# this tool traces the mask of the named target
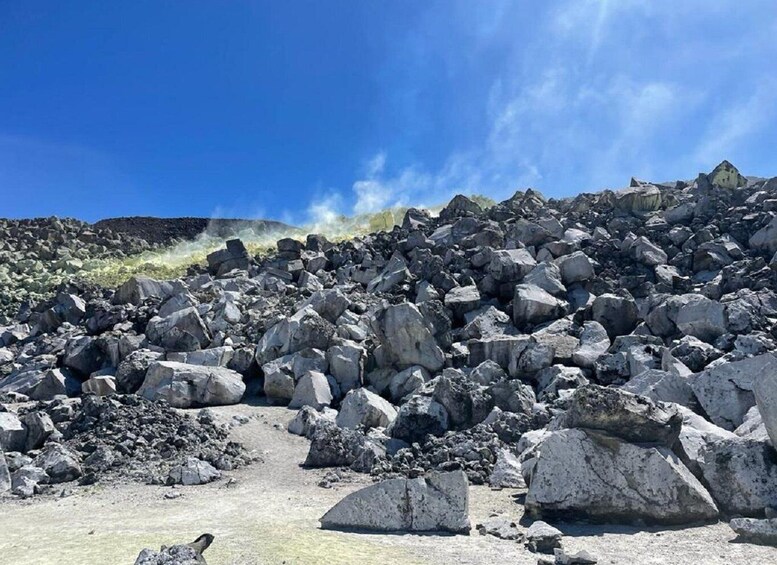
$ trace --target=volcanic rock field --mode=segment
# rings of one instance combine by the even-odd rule
[[[746,177],[727,161],[694,179],[660,183],[631,179],[628,187],[551,200],[531,188],[493,205],[459,194],[437,212],[410,207],[392,229],[350,236],[311,233],[272,221],[122,218],[90,224],[71,219],[0,220],[0,563],[82,563],[379,563],[777,563],[777,178]],[[100,516],[81,536],[38,547],[33,523],[27,534],[10,526],[22,519],[44,521],[59,507],[63,524]],[[156,526],[123,542],[130,524],[109,506],[164,499],[170,532]],[[233,488],[246,503],[229,511],[268,528],[260,533],[220,515],[234,504]],[[691,540],[694,546],[651,547],[640,534]],[[283,511],[259,514],[261,506],[282,505],[288,493],[289,525]],[[212,516],[193,501],[208,499]],[[100,528],[110,528],[112,543],[100,537]]]

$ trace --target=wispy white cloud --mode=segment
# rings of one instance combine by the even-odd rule
[[[448,157],[437,167],[429,167],[421,157],[403,165],[392,152],[377,151],[350,190],[349,200],[357,214],[398,204],[413,205],[442,203],[456,193],[485,193],[498,199],[531,185],[553,195],[569,195],[585,190],[623,187],[632,175],[661,180],[694,176],[753,143],[753,136],[769,134],[777,143],[777,87],[769,77],[777,73],[777,48],[772,40],[777,14],[768,15],[769,1],[757,0],[733,14],[730,3],[720,0],[693,0],[679,4],[665,0],[568,0],[552,4],[499,3],[499,18],[482,18],[458,3],[457,23],[446,40],[434,45],[445,32],[436,29],[433,39],[418,33],[413,42],[427,61],[435,61],[436,48],[447,67],[454,67],[457,58],[485,57],[498,50],[505,66],[494,77],[482,101],[483,129],[464,144],[452,145]],[[469,38],[458,33],[470,15],[474,35]],[[444,30],[445,21],[433,21]]]
[[[695,164],[702,166],[706,163],[718,161],[728,158],[736,151],[741,143],[761,130],[775,127],[775,119],[777,115],[777,81],[772,77],[765,77],[756,86],[750,95],[731,106],[725,107],[713,115],[704,129],[704,134],[692,153],[692,159]]]

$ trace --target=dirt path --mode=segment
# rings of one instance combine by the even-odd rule
[[[215,542],[205,555],[213,565],[285,564],[289,565],[416,564],[488,564],[535,565],[538,558],[516,543],[478,535],[460,536],[378,535],[320,531],[317,519],[346,494],[370,482],[368,477],[354,475],[354,481],[326,489],[316,486],[326,471],[300,469],[299,464],[307,453],[308,441],[285,432],[285,425],[294,413],[283,408],[240,405],[217,409],[225,419],[238,414],[250,416],[249,423],[234,429],[234,437],[262,455],[264,461],[227,475],[232,478],[200,487],[172,488],[135,485],[78,489],[75,495],[57,499],[22,501],[10,498],[0,499],[0,564],[15,565],[111,565],[132,564],[141,548],[191,541],[204,531],[215,534]],[[730,542],[735,537],[726,524],[683,529],[635,529],[561,524],[566,549],[587,549],[599,558],[601,564],[695,564],[716,565],[777,563],[777,549]],[[475,486],[471,490],[471,517],[474,524],[496,511],[520,520],[522,508],[515,500],[516,491],[497,491]],[[182,493],[179,498],[166,499],[171,492]]]

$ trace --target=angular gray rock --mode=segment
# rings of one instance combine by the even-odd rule
[[[320,410],[328,406],[332,403],[333,398],[328,379],[325,374],[315,371],[309,371],[296,383],[293,396],[288,406],[290,409],[297,409],[308,406],[316,410]]]
[[[323,529],[401,532],[442,532],[465,533],[470,532],[468,480],[463,471],[454,471],[449,473],[431,472],[423,478],[407,479],[389,479],[367,487],[348,495],[325,514],[320,520]]]
[[[412,365],[420,365],[431,371],[436,371],[442,368],[444,361],[444,354],[434,339],[431,326],[415,305],[408,303],[396,304],[379,311],[372,320],[371,324],[379,339],[386,358],[390,362],[402,368]]]
[[[322,422],[316,428],[313,434],[309,450],[304,463],[308,467],[348,467],[357,472],[369,472],[373,466],[380,458],[385,457],[385,447],[366,437],[363,433],[347,428],[341,428],[334,424],[329,424]]]
[[[730,363],[721,364],[696,374],[690,380],[691,386],[700,404],[713,423],[727,430],[733,430],[742,424],[746,414],[755,404],[754,383],[760,376],[777,371],[777,358],[768,353],[759,356]]]
[[[11,412],[0,412],[0,451],[24,451],[27,438],[27,430],[20,418],[15,414]]]
[[[164,318],[158,316],[151,319],[146,328],[146,334],[150,342],[173,351],[191,351],[207,347],[211,339],[209,332],[196,308],[189,307],[177,311]]]
[[[488,273],[498,282],[506,283],[509,282],[517,282],[521,280],[538,264],[529,251],[525,249],[511,249],[509,250],[497,250],[492,253],[491,260],[488,266]]]
[[[463,320],[464,314],[478,309],[480,305],[480,294],[476,286],[472,286],[458,287],[453,288],[445,295],[444,302],[445,306],[453,312],[455,318]]]
[[[11,478],[8,466],[5,457],[4,453],[2,449],[0,449],[0,495],[10,490],[11,488]]]
[[[777,364],[770,364],[758,374],[753,384],[753,390],[756,403],[772,445],[777,450]]]
[[[562,280],[565,285],[586,281],[594,277],[595,275],[594,265],[588,256],[580,250],[573,253],[560,257],[556,261],[560,268]]]
[[[592,304],[591,312],[593,320],[601,324],[607,332],[611,339],[618,336],[630,334],[638,324],[639,313],[635,301],[631,298],[624,297],[612,294],[603,294],[595,298]]]
[[[777,458],[772,447],[765,441],[737,439],[726,439],[705,445],[701,450],[700,464],[703,480],[722,511],[731,514],[756,517],[762,516],[766,508],[777,508]]]
[[[143,384],[137,394],[151,400],[165,399],[172,407],[184,408],[219,405],[236,404],[241,400],[246,388],[239,373],[223,367],[210,367],[165,361],[152,362],[149,367]]]
[[[654,401],[676,403],[688,407],[694,406],[697,402],[690,384],[690,379],[670,372],[656,369],[649,369],[636,375],[621,387],[622,390],[649,398]]]
[[[603,432],[633,443],[654,443],[669,447],[673,445],[679,436],[682,424],[682,416],[670,406],[656,403],[647,398],[626,392],[620,389],[602,387],[594,384],[589,384],[577,389],[569,398],[567,412],[560,418],[564,426],[570,428],[580,428]]]
[[[709,493],[673,453],[666,448],[631,444],[614,437],[590,431],[576,429],[553,432],[537,447],[538,453],[531,472],[529,488],[525,503],[526,509],[531,515],[547,517],[560,517],[572,515],[609,523],[644,521],[649,523],[678,524],[712,520],[718,517],[718,509]]]
[[[171,295],[175,290],[176,284],[170,281],[158,281],[147,277],[139,276],[135,276],[128,280],[118,288],[113,298],[114,304],[131,304],[136,306],[140,305],[146,300],[150,298],[156,298],[161,299]]]
[[[338,383],[341,393],[344,394],[362,385],[365,361],[367,357],[367,352],[363,347],[352,341],[348,340],[340,340],[336,345],[332,345],[327,351],[327,360],[329,364],[329,372]]]
[[[337,415],[337,411],[325,408],[320,412],[309,406],[303,406],[289,423],[287,428],[289,433],[306,437],[309,439],[312,438],[318,426],[327,423],[334,424]]]
[[[147,370],[151,363],[155,361],[162,360],[163,354],[159,352],[153,351],[146,349],[139,349],[131,353],[121,361],[116,370],[115,376],[117,389],[120,393],[129,394],[133,394],[139,389],[143,382]]]
[[[449,418],[446,409],[438,402],[429,397],[421,396],[413,396],[401,406],[394,421],[388,429],[389,434],[394,438],[401,439],[410,443],[423,440],[427,434],[438,436],[443,434],[449,428]]]
[[[39,467],[45,471],[49,478],[49,482],[56,484],[59,483],[72,481],[82,476],[82,470],[79,457],[77,454],[61,444],[48,443],[34,461],[35,466]]]
[[[494,488],[525,488],[526,484],[521,471],[521,464],[518,458],[506,449],[501,449],[497,455],[497,459],[489,479],[490,486]]]
[[[397,418],[397,411],[390,403],[381,397],[365,389],[361,388],[349,392],[341,404],[336,420],[336,424],[341,427],[355,429],[361,426],[366,430],[376,427],[387,427]]]
[[[560,530],[541,520],[536,520],[528,528],[525,535],[525,542],[527,549],[533,552],[546,553],[551,553],[556,549],[561,547],[561,541],[563,534]]]
[[[530,284],[520,284],[515,287],[513,302],[513,323],[520,328],[545,322],[556,319],[564,315],[566,303],[537,286]]]
[[[765,519],[741,518],[734,518],[729,523],[730,527],[737,533],[741,541],[763,545],[777,546],[777,518]]]
[[[186,486],[205,484],[217,480],[221,478],[221,472],[217,469],[207,462],[193,457],[187,457],[185,461],[180,464],[173,467],[169,473],[166,481],[168,485],[178,484]]]
[[[41,448],[45,442],[56,430],[53,422],[48,414],[42,411],[35,411],[25,414],[22,418],[23,423],[27,431],[26,443],[24,451],[28,451]]]
[[[683,296],[683,303],[677,312],[675,323],[679,331],[686,335],[690,335],[707,342],[712,342],[727,331],[727,323],[724,304],[711,300],[701,295],[688,294]]]
[[[572,352],[572,360],[577,366],[585,368],[594,368],[597,359],[607,353],[611,343],[606,329],[599,322],[593,321],[586,321],[583,326],[583,329],[580,335],[580,345]]]

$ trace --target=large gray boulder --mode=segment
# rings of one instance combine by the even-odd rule
[[[0,449],[0,496],[11,489],[11,478],[8,466],[5,457],[4,453],[2,449]]]
[[[320,520],[322,528],[371,531],[418,532],[441,532],[468,533],[471,528],[468,512],[469,503],[467,478],[463,470],[445,473],[431,472],[423,478],[409,479],[391,479],[372,485],[348,495],[325,514]]]
[[[234,269],[246,270],[249,266],[250,256],[243,242],[239,239],[231,239],[226,242],[226,248],[217,250],[207,255],[208,268],[212,275],[220,276]]]
[[[777,252],[777,217],[774,217],[766,226],[756,232],[749,240],[749,245],[751,249],[764,251],[770,254]]]
[[[116,381],[117,389],[120,393],[129,394],[134,394],[139,389],[143,382],[149,366],[155,361],[161,360],[163,356],[162,353],[145,349],[140,349],[132,352],[119,363],[114,376]]]
[[[765,371],[761,372],[754,381],[753,386],[754,398],[772,445],[777,449],[777,364],[770,363]]]
[[[541,288],[547,292],[555,296],[561,296],[566,294],[567,290],[562,281],[562,275],[561,270],[557,263],[546,261],[538,264],[535,268],[524,277],[522,283],[531,284]]]
[[[395,253],[391,258],[381,273],[367,283],[367,291],[370,293],[383,293],[391,291],[392,289],[406,280],[411,276],[403,257],[399,253]]]
[[[366,430],[375,427],[386,427],[396,419],[397,411],[390,403],[378,395],[363,388],[350,391],[343,401],[336,419],[337,425],[341,427],[355,429],[361,426]]]
[[[690,380],[691,386],[700,404],[713,423],[727,430],[733,430],[743,423],[746,413],[755,405],[754,384],[760,377],[777,371],[777,358],[768,352],[762,355],[734,362],[721,364],[696,374]]]
[[[626,335],[631,333],[637,325],[639,314],[636,303],[632,298],[619,296],[614,294],[603,294],[595,298],[591,307],[592,319],[602,325],[606,330],[611,339],[621,335]]]
[[[583,329],[580,335],[580,345],[572,352],[572,360],[577,366],[585,368],[593,368],[598,358],[606,354],[611,344],[607,331],[599,322],[593,321],[588,321],[583,324]]]
[[[136,306],[140,305],[147,299],[152,298],[163,299],[173,294],[177,288],[183,288],[178,281],[158,281],[147,277],[139,276],[134,276],[128,280],[118,288],[113,298],[114,304],[132,304]]]
[[[678,412],[667,405],[656,403],[645,397],[629,393],[619,389],[602,387],[594,384],[589,384],[577,389],[568,400],[568,408],[561,421],[566,428],[580,428],[607,433],[632,443],[655,443],[670,447],[674,444],[679,435],[682,423],[682,417]]]
[[[292,434],[306,437],[310,440],[320,425],[329,424],[334,424],[337,415],[337,411],[327,408],[325,408],[320,412],[309,406],[303,406],[289,423],[287,427],[288,431]]]
[[[448,419],[452,428],[469,428],[485,420],[494,405],[494,398],[485,386],[479,385],[471,380],[460,371],[455,369],[445,369],[442,375],[433,380],[434,386],[432,398],[444,407],[448,415]]]
[[[280,321],[268,329],[257,344],[255,355],[258,364],[263,365],[280,357],[295,353],[308,348],[313,348],[325,351],[329,346],[330,341],[335,333],[334,326],[315,311],[314,306],[306,306],[298,311],[293,315]]]
[[[571,254],[559,257],[556,261],[560,268],[563,283],[567,285],[588,280],[595,276],[595,272],[593,263],[589,257],[581,251],[577,251]]]
[[[725,439],[738,439],[735,434],[717,426],[691,410],[682,406],[676,407],[684,419],[678,441],[673,447],[674,451],[698,479],[702,477],[701,465],[704,459],[704,451],[707,446]]]
[[[488,266],[488,272],[494,280],[501,283],[516,282],[521,280],[538,264],[529,251],[525,249],[511,249],[509,250],[497,250],[492,253],[491,260]]]
[[[351,390],[361,386],[363,380],[365,361],[367,357],[367,352],[363,347],[352,341],[348,340],[341,340],[327,350],[327,360],[329,364],[329,372],[338,383],[341,393],[344,394]]]
[[[653,523],[678,524],[712,520],[718,516],[718,510],[712,498],[702,485],[668,448],[631,444],[609,435],[576,429],[552,432],[536,449],[525,506],[527,511],[533,515],[552,518],[572,515],[610,523],[643,521]]]
[[[288,406],[290,409],[297,409],[305,406],[309,406],[319,411],[332,403],[333,397],[327,376],[322,373],[315,371],[308,371],[296,384],[292,399]]]
[[[362,432],[338,426],[327,422],[321,422],[316,427],[312,435],[311,442],[304,464],[309,467],[349,467],[356,472],[370,472],[374,464],[381,458],[385,457],[385,447],[365,436]]]
[[[210,341],[210,334],[196,308],[188,307],[177,311],[164,318],[157,316],[149,321],[146,328],[146,334],[150,342],[172,351],[191,351],[207,347]]]
[[[478,309],[480,305],[480,293],[477,287],[473,285],[462,287],[455,287],[448,292],[445,296],[444,301],[445,306],[451,310],[457,319],[463,319],[464,315],[469,312]]]
[[[150,365],[138,394],[150,400],[164,399],[172,406],[179,408],[234,404],[240,401],[245,391],[245,385],[240,374],[224,367],[210,367],[158,360]]]
[[[777,508],[777,458],[772,447],[765,441],[737,438],[723,440],[708,444],[702,448],[700,465],[704,482],[721,509],[725,513],[756,517],[763,516],[766,508]]]
[[[681,376],[674,373],[657,369],[648,369],[636,375],[621,387],[622,390],[649,398],[657,402],[670,402],[689,407],[696,404],[696,398],[690,385],[690,379],[686,376]]]
[[[413,365],[420,365],[431,371],[436,371],[442,368],[444,364],[444,354],[433,337],[431,324],[427,321],[416,306],[410,303],[404,303],[396,305],[392,305],[378,312],[370,322],[379,340],[383,355],[388,363],[397,365],[402,368]]]
[[[540,324],[547,321],[554,320],[564,315],[566,303],[558,299],[541,288],[532,284],[520,284],[515,286],[513,302],[513,320],[516,326],[522,327]]]
[[[662,202],[662,197],[659,188],[653,185],[640,185],[626,188],[615,193],[615,203],[617,208],[623,211],[637,216],[641,216],[650,212],[655,211],[660,209]]]
[[[675,321],[677,328],[682,334],[696,337],[706,342],[712,342],[727,331],[727,323],[725,306],[719,302],[711,300],[701,295],[688,294],[683,296],[682,304],[678,309]]]
[[[27,431],[26,443],[24,451],[28,451],[41,448],[45,442],[56,430],[55,426],[51,418],[46,412],[40,411],[34,411],[26,413],[22,418],[23,423]]]
[[[80,458],[75,452],[60,444],[54,443],[48,443],[34,461],[35,466],[43,469],[49,478],[49,482],[53,484],[72,481],[81,477],[82,473]]]
[[[423,396],[413,396],[401,406],[396,418],[387,431],[392,437],[406,441],[410,443],[423,440],[427,434],[438,436],[442,435],[449,427],[449,417],[445,407],[431,398]]]
[[[0,451],[24,451],[27,438],[27,430],[18,416],[11,412],[0,412]]]

